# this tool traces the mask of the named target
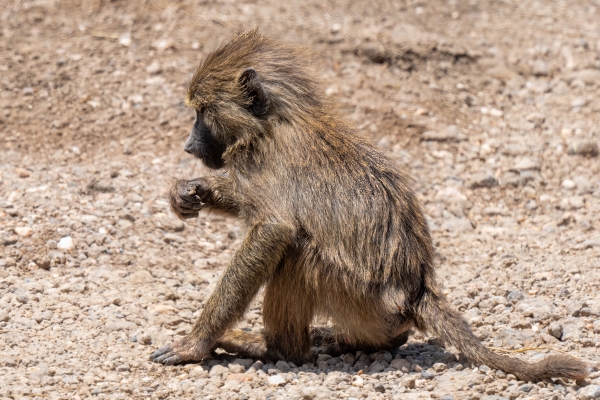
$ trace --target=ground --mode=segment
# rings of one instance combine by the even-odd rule
[[[407,399],[600,398],[600,231],[600,123],[600,1],[360,1],[310,0],[287,3],[273,0],[140,1],[6,0],[0,3],[0,398],[249,398],[378,398]],[[181,149],[194,117],[182,104],[189,79],[203,56],[236,32],[257,27],[266,35],[312,48],[316,54],[326,95],[337,101],[348,122],[410,174],[426,213],[436,245],[439,277],[452,304],[466,316],[478,336],[489,346],[506,350],[534,348],[514,355],[532,361],[563,350],[590,363],[593,372],[584,383],[557,380],[531,384],[483,366],[477,368],[430,337],[415,332],[407,345],[390,352],[348,354],[338,359],[323,354],[316,363],[297,366],[283,362],[273,365],[222,354],[201,364],[166,367],[149,362],[151,351],[187,333],[244,233],[238,221],[205,215],[183,224],[168,209],[167,192],[174,179],[196,177],[209,172]],[[239,326],[261,328],[260,298],[256,300]]]

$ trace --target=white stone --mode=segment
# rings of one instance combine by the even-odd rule
[[[363,377],[357,376],[352,383],[352,386],[359,387],[363,387],[364,383]]]
[[[570,190],[574,189],[576,185],[575,182],[569,179],[566,179],[562,181],[562,187],[565,189]]]
[[[267,381],[269,385],[276,386],[280,386],[286,383],[286,381],[281,375],[277,374],[278,375],[273,375],[268,377]]]
[[[516,171],[535,170],[540,170],[540,163],[537,159],[523,158],[522,158],[515,163],[513,167],[509,168],[512,170]]]
[[[132,103],[135,104],[139,104],[143,102],[143,96],[139,94],[133,94],[135,95],[128,96],[127,100]]]
[[[492,116],[497,117],[502,117],[504,112],[498,109],[493,108],[489,110],[489,114]]]
[[[155,60],[146,68],[146,71],[151,74],[156,74],[161,72],[162,70],[162,68],[160,64]]]
[[[571,105],[573,108],[577,108],[585,106],[588,102],[585,98],[579,97],[573,100]]]
[[[121,44],[123,46],[127,47],[131,45],[132,41],[131,33],[129,32],[124,32],[119,38],[119,44]]]
[[[155,41],[152,43],[152,47],[156,49],[161,51],[165,50],[169,48],[174,48],[175,44],[173,40],[168,38],[166,39],[162,39]]]
[[[72,238],[70,236],[66,236],[66,237],[61,238],[57,245],[57,248],[60,249],[69,250],[73,248],[74,247],[74,243]]]
[[[98,219],[98,217],[94,215],[83,215],[80,217],[80,221],[83,223],[88,224],[96,222]]]
[[[20,236],[25,237],[31,236],[33,232],[32,228],[28,227],[15,227],[14,230],[16,234]]]

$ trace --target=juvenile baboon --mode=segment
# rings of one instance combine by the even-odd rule
[[[198,116],[184,150],[201,159],[209,168],[224,168],[228,174],[177,182],[170,192],[171,209],[181,218],[197,217],[200,210],[214,210],[241,218],[248,230],[191,332],[180,341],[157,350],[150,358],[166,365],[203,358],[216,346],[252,358],[292,360],[298,364],[313,358],[312,344],[332,353],[388,348],[405,343],[411,327],[433,333],[465,354],[471,361],[510,373],[527,382],[553,377],[581,379],[588,375],[587,365],[570,356],[551,356],[535,364],[496,354],[480,343],[461,314],[451,309],[437,282],[434,269],[432,240],[420,205],[405,176],[387,158],[345,126],[321,97],[323,92],[304,63],[302,51],[251,31],[240,34],[206,57],[191,81],[186,100]],[[262,286],[266,285],[263,304],[264,333],[254,333],[231,329]],[[310,328],[315,316],[322,316],[333,322],[334,329]]]

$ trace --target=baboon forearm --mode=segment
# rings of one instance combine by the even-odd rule
[[[238,216],[240,211],[239,204],[231,187],[231,182],[226,177],[218,176],[203,177],[209,184],[211,190],[208,192],[203,200],[208,210],[219,211],[234,216]]]
[[[283,225],[269,224],[252,226],[249,230],[242,245],[235,254],[223,275],[216,289],[207,302],[190,335],[199,338],[216,340],[232,325],[242,317],[248,305],[260,288],[272,274],[286,252],[291,241],[291,229]]]

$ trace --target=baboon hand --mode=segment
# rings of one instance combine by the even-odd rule
[[[190,336],[186,336],[181,340],[171,344],[166,345],[155,351],[150,357],[151,361],[165,365],[173,365],[188,361],[201,361],[210,353],[213,343],[207,340],[197,340]]]
[[[205,205],[204,201],[210,190],[206,181],[200,178],[195,180],[181,180],[177,181],[170,191],[170,205],[173,212],[181,219],[185,219],[198,217],[198,213]]]

